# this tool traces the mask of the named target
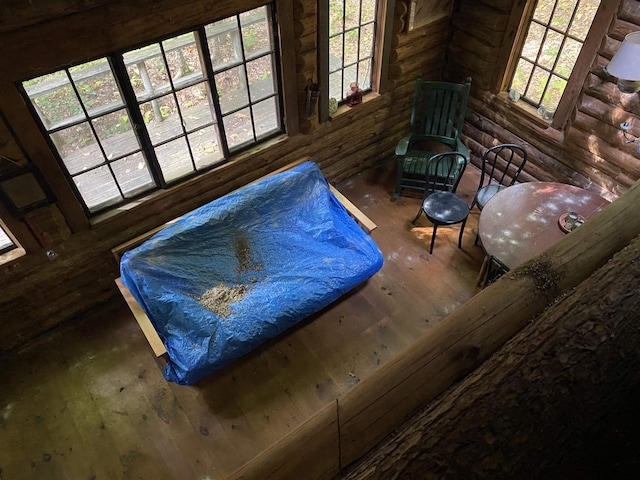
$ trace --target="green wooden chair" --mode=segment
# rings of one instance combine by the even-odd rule
[[[430,158],[436,154],[448,151],[456,151],[462,153],[467,164],[469,163],[469,151],[459,138],[462,130],[471,84],[471,78],[467,78],[465,84],[435,81],[422,81],[420,74],[416,81],[411,117],[411,133],[400,140],[396,147],[395,153],[399,158],[394,200],[406,189],[424,191],[426,168]],[[462,170],[462,165],[452,171],[452,175],[459,176]],[[451,181],[441,182],[445,185],[458,185],[455,178]]]

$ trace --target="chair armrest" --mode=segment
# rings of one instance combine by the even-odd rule
[[[456,151],[457,151],[464,155],[467,165],[470,161],[470,154],[469,150],[463,142],[459,139],[457,139],[456,142]]]
[[[398,156],[402,156],[406,155],[410,142],[411,138],[411,134],[401,139],[397,144],[395,150],[395,154]]]

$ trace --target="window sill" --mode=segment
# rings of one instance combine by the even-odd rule
[[[504,117],[506,122],[515,126],[522,127],[529,129],[543,135],[551,141],[560,144],[564,142],[564,132],[553,126],[554,119],[546,120],[539,115],[534,107],[523,101],[513,102],[505,91],[491,96],[489,102],[494,110]]]
[[[5,266],[10,263],[13,262],[26,255],[25,249],[20,247],[11,250],[5,253],[0,255],[0,266]]]
[[[204,182],[209,182],[212,176],[215,177],[220,173],[221,169],[230,168],[237,164],[248,160],[253,156],[261,154],[290,140],[288,134],[282,134],[275,137],[257,144],[248,149],[232,155],[230,159],[221,163],[208,171],[201,173],[170,186],[166,189],[162,189],[151,192],[127,203],[98,214],[89,219],[92,226],[98,225],[114,219],[125,213],[144,205],[149,205],[154,201],[160,200],[168,196],[180,195],[180,192],[188,192],[208,190],[208,188],[197,188]],[[193,193],[185,195],[188,197],[193,195]]]
[[[369,92],[363,96],[363,103],[355,105],[351,107],[345,104],[339,106],[336,112],[329,116],[329,120],[333,120],[348,113],[361,107],[371,102],[375,102],[375,101],[382,96],[376,92]]]
[[[551,128],[552,120],[546,120],[538,114],[537,109],[531,105],[523,101],[514,101],[510,99],[507,92],[500,92],[494,97],[498,103],[502,106],[505,111],[511,112],[521,116],[531,123],[535,124],[537,127],[545,129]]]

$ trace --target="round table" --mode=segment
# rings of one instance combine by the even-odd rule
[[[611,202],[592,192],[575,186],[553,182],[529,182],[515,185],[502,190],[490,199],[480,214],[478,230],[480,239],[487,255],[497,259],[510,269],[514,268],[540,254],[566,235],[559,223],[559,218],[568,212],[575,212],[587,219]]]

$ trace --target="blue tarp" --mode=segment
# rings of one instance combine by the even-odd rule
[[[383,258],[376,244],[356,223],[330,191],[326,181],[315,163],[305,162],[295,168],[263,179],[190,212],[123,256],[120,265],[122,281],[146,313],[165,345],[169,359],[163,374],[168,381],[190,385],[328,305],[378,271],[382,266]],[[207,308],[203,305],[208,294],[236,294],[229,302],[217,295],[219,306]]]

